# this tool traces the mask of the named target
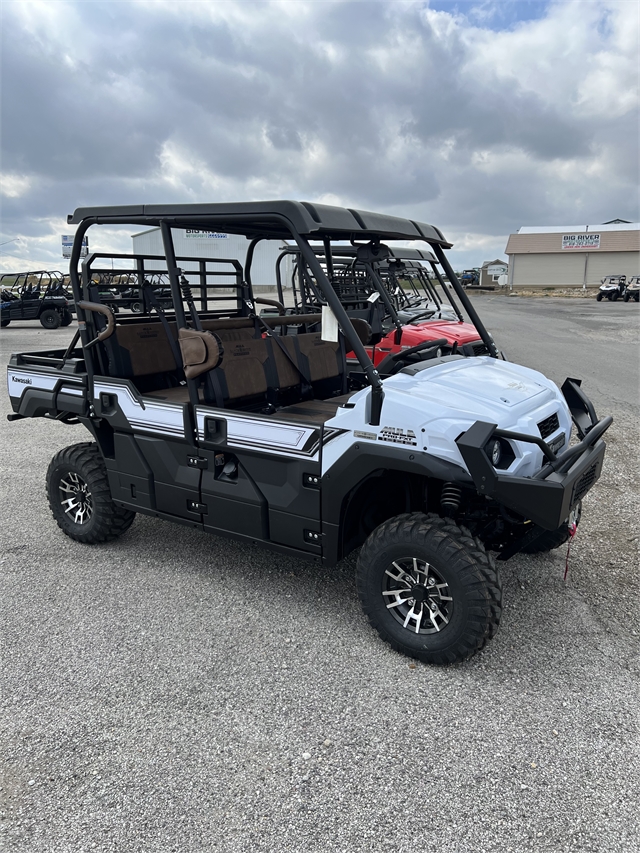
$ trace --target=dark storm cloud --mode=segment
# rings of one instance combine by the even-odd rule
[[[465,232],[501,235],[529,222],[576,221],[616,215],[635,218],[634,202],[621,188],[635,173],[633,113],[621,109],[605,123],[601,114],[580,108],[576,78],[563,78],[563,60],[541,48],[523,57],[522,73],[506,75],[485,34],[447,16],[428,13],[424,3],[349,2],[299,3],[34,3],[8,3],[3,30],[5,79],[3,90],[3,172],[29,182],[11,191],[4,204],[5,232],[42,236],[69,211],[82,204],[241,199],[261,194],[313,198],[333,196],[348,204],[407,212]],[[554,98],[537,79],[537,66],[557,62],[558,86],[567,85],[566,99]],[[610,27],[611,3],[605,3],[589,51],[603,51],[616,32]],[[589,185],[576,194],[583,163],[590,171]],[[584,49],[567,36],[566,55]],[[482,166],[487,153],[501,166]]]

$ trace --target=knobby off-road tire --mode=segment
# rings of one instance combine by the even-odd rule
[[[62,313],[61,324],[64,327],[68,326],[72,323],[73,317],[70,311],[66,310]]]
[[[502,589],[498,572],[492,557],[487,554],[482,543],[465,528],[432,514],[413,513],[398,516],[380,525],[367,539],[361,551],[357,566],[357,586],[364,612],[381,637],[398,651],[427,663],[444,665],[466,660],[480,650],[497,632],[501,614]]]
[[[96,444],[91,441],[70,446],[59,452],[54,456],[48,468],[46,484],[50,508],[58,525],[67,536],[82,543],[95,544],[112,540],[124,533],[131,525],[135,517],[135,513],[115,505],[112,500],[103,458]]]
[[[61,323],[61,315],[54,309],[45,309],[41,314],[39,319],[42,326],[46,329],[56,329],[60,327]]]

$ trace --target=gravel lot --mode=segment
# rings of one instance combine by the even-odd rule
[[[366,623],[356,598],[352,558],[330,570],[143,517],[118,542],[89,548],[63,537],[51,518],[43,489],[47,461],[59,448],[88,438],[83,429],[37,420],[7,424],[8,400],[3,391],[1,459],[5,499],[1,541],[3,690],[1,802],[5,850],[26,853],[98,851],[230,851],[469,851],[634,851],[640,848],[638,805],[640,798],[638,560],[638,307],[630,304],[474,296],[483,317],[508,356],[563,380],[566,375],[582,377],[599,414],[614,414],[603,478],[587,499],[580,532],[572,548],[569,580],[563,583],[566,548],[541,558],[517,556],[503,566],[506,606],[500,632],[483,653],[464,665],[441,669],[415,664],[384,645]],[[3,363],[12,351],[67,345],[69,330],[44,331],[39,325],[14,323],[0,335]]]

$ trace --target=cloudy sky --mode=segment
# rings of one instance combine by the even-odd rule
[[[2,226],[0,268],[61,267],[60,234],[67,233],[66,214],[82,205],[295,198],[391,212],[434,223],[454,242],[453,261],[461,267],[503,255],[507,235],[523,225],[598,223],[617,217],[638,221],[638,6],[636,0],[509,0],[357,2],[339,0],[239,1],[139,0],[76,2],[3,0]],[[92,248],[130,250],[130,238],[114,233],[93,232]]]

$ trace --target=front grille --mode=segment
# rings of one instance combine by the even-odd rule
[[[545,439],[559,429],[559,421],[557,413],[555,413],[538,423],[538,427],[542,438]]]
[[[474,356],[479,356],[489,354],[489,350],[484,342],[479,342],[471,345]]]
[[[573,504],[580,499],[587,493],[594,483],[596,479],[597,463],[594,463],[588,470],[584,472],[574,486],[573,494],[571,503]]]

